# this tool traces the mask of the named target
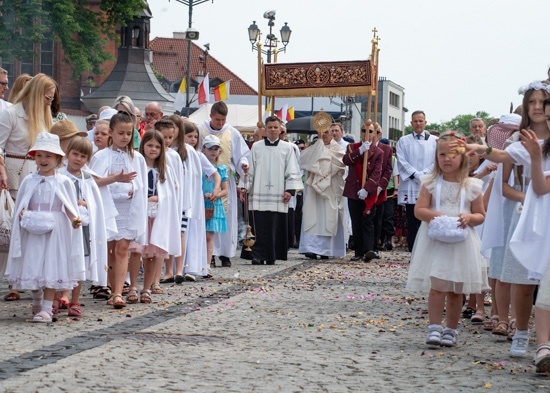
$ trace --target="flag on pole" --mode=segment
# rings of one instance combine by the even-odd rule
[[[199,105],[210,102],[209,101],[210,97],[209,78],[209,74],[206,74],[205,78],[204,79],[199,86],[198,97],[198,101]]]
[[[185,78],[181,81],[174,103],[174,108],[176,111],[180,111],[185,107],[185,103],[186,99],[185,100],[186,84],[186,80]]]
[[[229,80],[213,88],[214,98],[214,102],[226,100],[229,98],[230,94],[230,84],[231,80]]]
[[[262,117],[262,121],[264,124],[265,125],[266,120],[271,114],[271,102],[269,99],[268,102],[265,112],[264,112]]]
[[[294,109],[293,107],[289,107],[287,113],[286,118],[286,122],[293,120],[295,118]]]
[[[288,109],[288,104],[285,104],[277,113],[277,117],[284,122],[286,122],[287,115]]]

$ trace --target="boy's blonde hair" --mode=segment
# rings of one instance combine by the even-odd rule
[[[87,156],[87,161],[89,162],[93,154],[93,147],[91,143],[87,138],[77,136],[72,138],[67,148],[67,154],[72,150],[76,151]]]

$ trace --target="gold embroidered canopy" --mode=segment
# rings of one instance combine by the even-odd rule
[[[341,96],[368,95],[372,87],[372,72],[370,60],[358,61],[321,62],[311,63],[286,63],[264,64],[261,92],[263,96],[291,97],[334,96]]]

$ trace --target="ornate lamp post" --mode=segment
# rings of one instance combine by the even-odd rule
[[[280,29],[282,47],[279,47],[279,40],[273,32],[276,11],[266,11],[263,16],[264,18],[268,19],[269,32],[266,37],[264,45],[261,41],[261,32],[255,21],[248,27],[248,36],[252,46],[252,51],[256,50],[258,53],[258,127],[263,128],[262,117],[261,92],[262,66],[262,54],[266,55],[268,64],[272,62],[272,55],[273,57],[273,62],[277,63],[277,54],[280,52],[285,52],[292,32],[287,23]],[[275,108],[275,99],[273,96],[271,103],[271,114],[273,115]]]

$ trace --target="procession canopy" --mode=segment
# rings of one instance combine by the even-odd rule
[[[264,65],[263,80],[260,93],[265,96],[290,97],[342,96],[366,96],[372,89],[372,72],[370,59],[360,61],[321,62],[309,63],[277,63]]]

